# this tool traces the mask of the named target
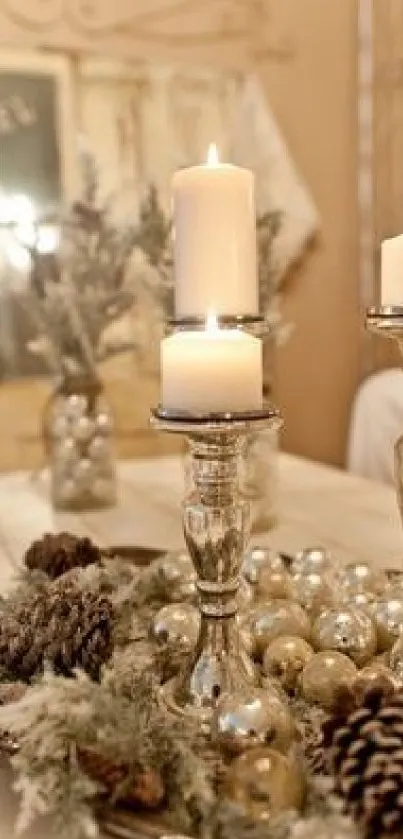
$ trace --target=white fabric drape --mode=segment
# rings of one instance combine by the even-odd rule
[[[399,369],[391,369],[371,376],[363,383],[357,393],[353,406],[348,447],[347,464],[348,470],[362,476],[392,484],[394,483],[394,444],[402,436],[403,420],[403,371]]]

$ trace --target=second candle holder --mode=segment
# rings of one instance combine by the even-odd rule
[[[184,499],[182,509],[185,540],[198,577],[197,584],[201,617],[201,627],[195,655],[186,671],[163,688],[165,703],[174,711],[198,715],[203,723],[208,723],[221,694],[232,695],[255,681],[254,667],[240,644],[235,618],[237,613],[237,597],[240,569],[250,535],[250,504],[241,491],[241,460],[244,444],[249,434],[262,428],[280,428],[281,420],[278,410],[268,405],[259,410],[242,413],[192,414],[168,411],[160,408],[152,413],[151,423],[156,429],[187,436],[189,441],[193,487]]]

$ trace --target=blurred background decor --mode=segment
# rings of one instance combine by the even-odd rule
[[[210,140],[215,139],[222,157],[253,168],[257,175],[257,202],[262,305],[274,328],[266,352],[266,390],[273,388],[273,346],[287,337],[289,328],[281,313],[281,293],[288,270],[301,258],[318,225],[318,212],[295,166],[256,76],[226,68],[208,70],[193,66],[99,58],[83,52],[74,63],[65,53],[62,57],[69,89],[66,101],[75,103],[71,110],[57,94],[53,109],[71,123],[68,135],[55,120],[52,143],[58,149],[55,159],[63,170],[65,139],[70,139],[69,159],[75,157],[74,177],[59,176],[59,192],[54,201],[42,201],[40,193],[23,192],[23,178],[13,174],[14,187],[0,172],[2,218],[5,222],[11,197],[19,196],[17,227],[11,242],[9,226],[4,224],[0,291],[5,304],[0,306],[1,400],[14,415],[1,430],[5,450],[0,452],[0,468],[39,467],[43,464],[38,422],[47,405],[49,369],[54,377],[84,369],[102,381],[115,421],[117,455],[156,454],[178,448],[178,442],[160,438],[148,428],[149,407],[157,400],[158,345],[163,323],[171,307],[170,218],[169,185],[173,169],[204,160]],[[83,179],[83,158],[96,169],[96,183],[91,187]],[[8,101],[14,78],[27,72],[10,61]],[[17,128],[25,136],[24,159],[29,159],[30,125]],[[9,52],[3,51],[2,66],[7,67]]]

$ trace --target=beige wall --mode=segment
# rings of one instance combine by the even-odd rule
[[[343,463],[350,404],[359,377],[358,257],[357,253],[356,78],[357,43],[356,36],[357,3],[352,0],[282,0],[283,15],[290,16],[297,38],[297,50],[293,62],[282,66],[267,65],[262,71],[270,101],[297,161],[312,191],[322,217],[322,233],[311,257],[297,274],[287,298],[286,313],[296,324],[295,334],[278,359],[278,398],[286,419],[285,446],[291,450],[320,460]]]
[[[280,3],[265,2],[267,27],[264,32],[258,14],[258,5],[250,1],[237,25],[246,27],[242,48],[225,35],[213,46],[200,44],[190,51],[180,47],[176,54],[169,35],[166,48],[160,46],[165,40],[138,40],[135,20],[129,31],[95,27],[66,29],[61,17],[51,27],[36,28],[10,17],[4,2],[0,0],[0,33],[4,43],[11,45],[26,43],[56,48],[99,49],[104,53],[116,52],[155,58],[190,58],[217,64],[239,62],[257,67],[297,164],[316,200],[323,222],[321,237],[310,257],[295,274],[287,295],[286,314],[297,326],[287,347],[279,353],[276,397],[286,419],[284,446],[289,450],[314,458],[336,463],[343,463],[350,402],[359,377],[359,331],[357,261],[356,155],[356,0],[284,0]],[[215,14],[221,2],[203,4],[205,26],[225,26],[227,35],[235,22]],[[43,4],[36,0],[7,1],[7,8],[19,6],[26,16],[42,15]],[[175,22],[176,37],[189,28],[189,16]],[[114,7],[122,14],[134,5],[128,0],[121,0]],[[143,0],[144,9],[151,10],[156,4],[151,0]],[[106,15],[107,0],[98,5]]]

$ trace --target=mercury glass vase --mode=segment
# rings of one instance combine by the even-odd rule
[[[51,497],[54,508],[58,510],[71,511],[81,511],[101,509],[113,505],[116,500],[116,472],[113,445],[113,425],[111,413],[101,383],[92,376],[74,376],[63,380],[54,393],[46,409],[44,420],[44,439],[50,469]]]

